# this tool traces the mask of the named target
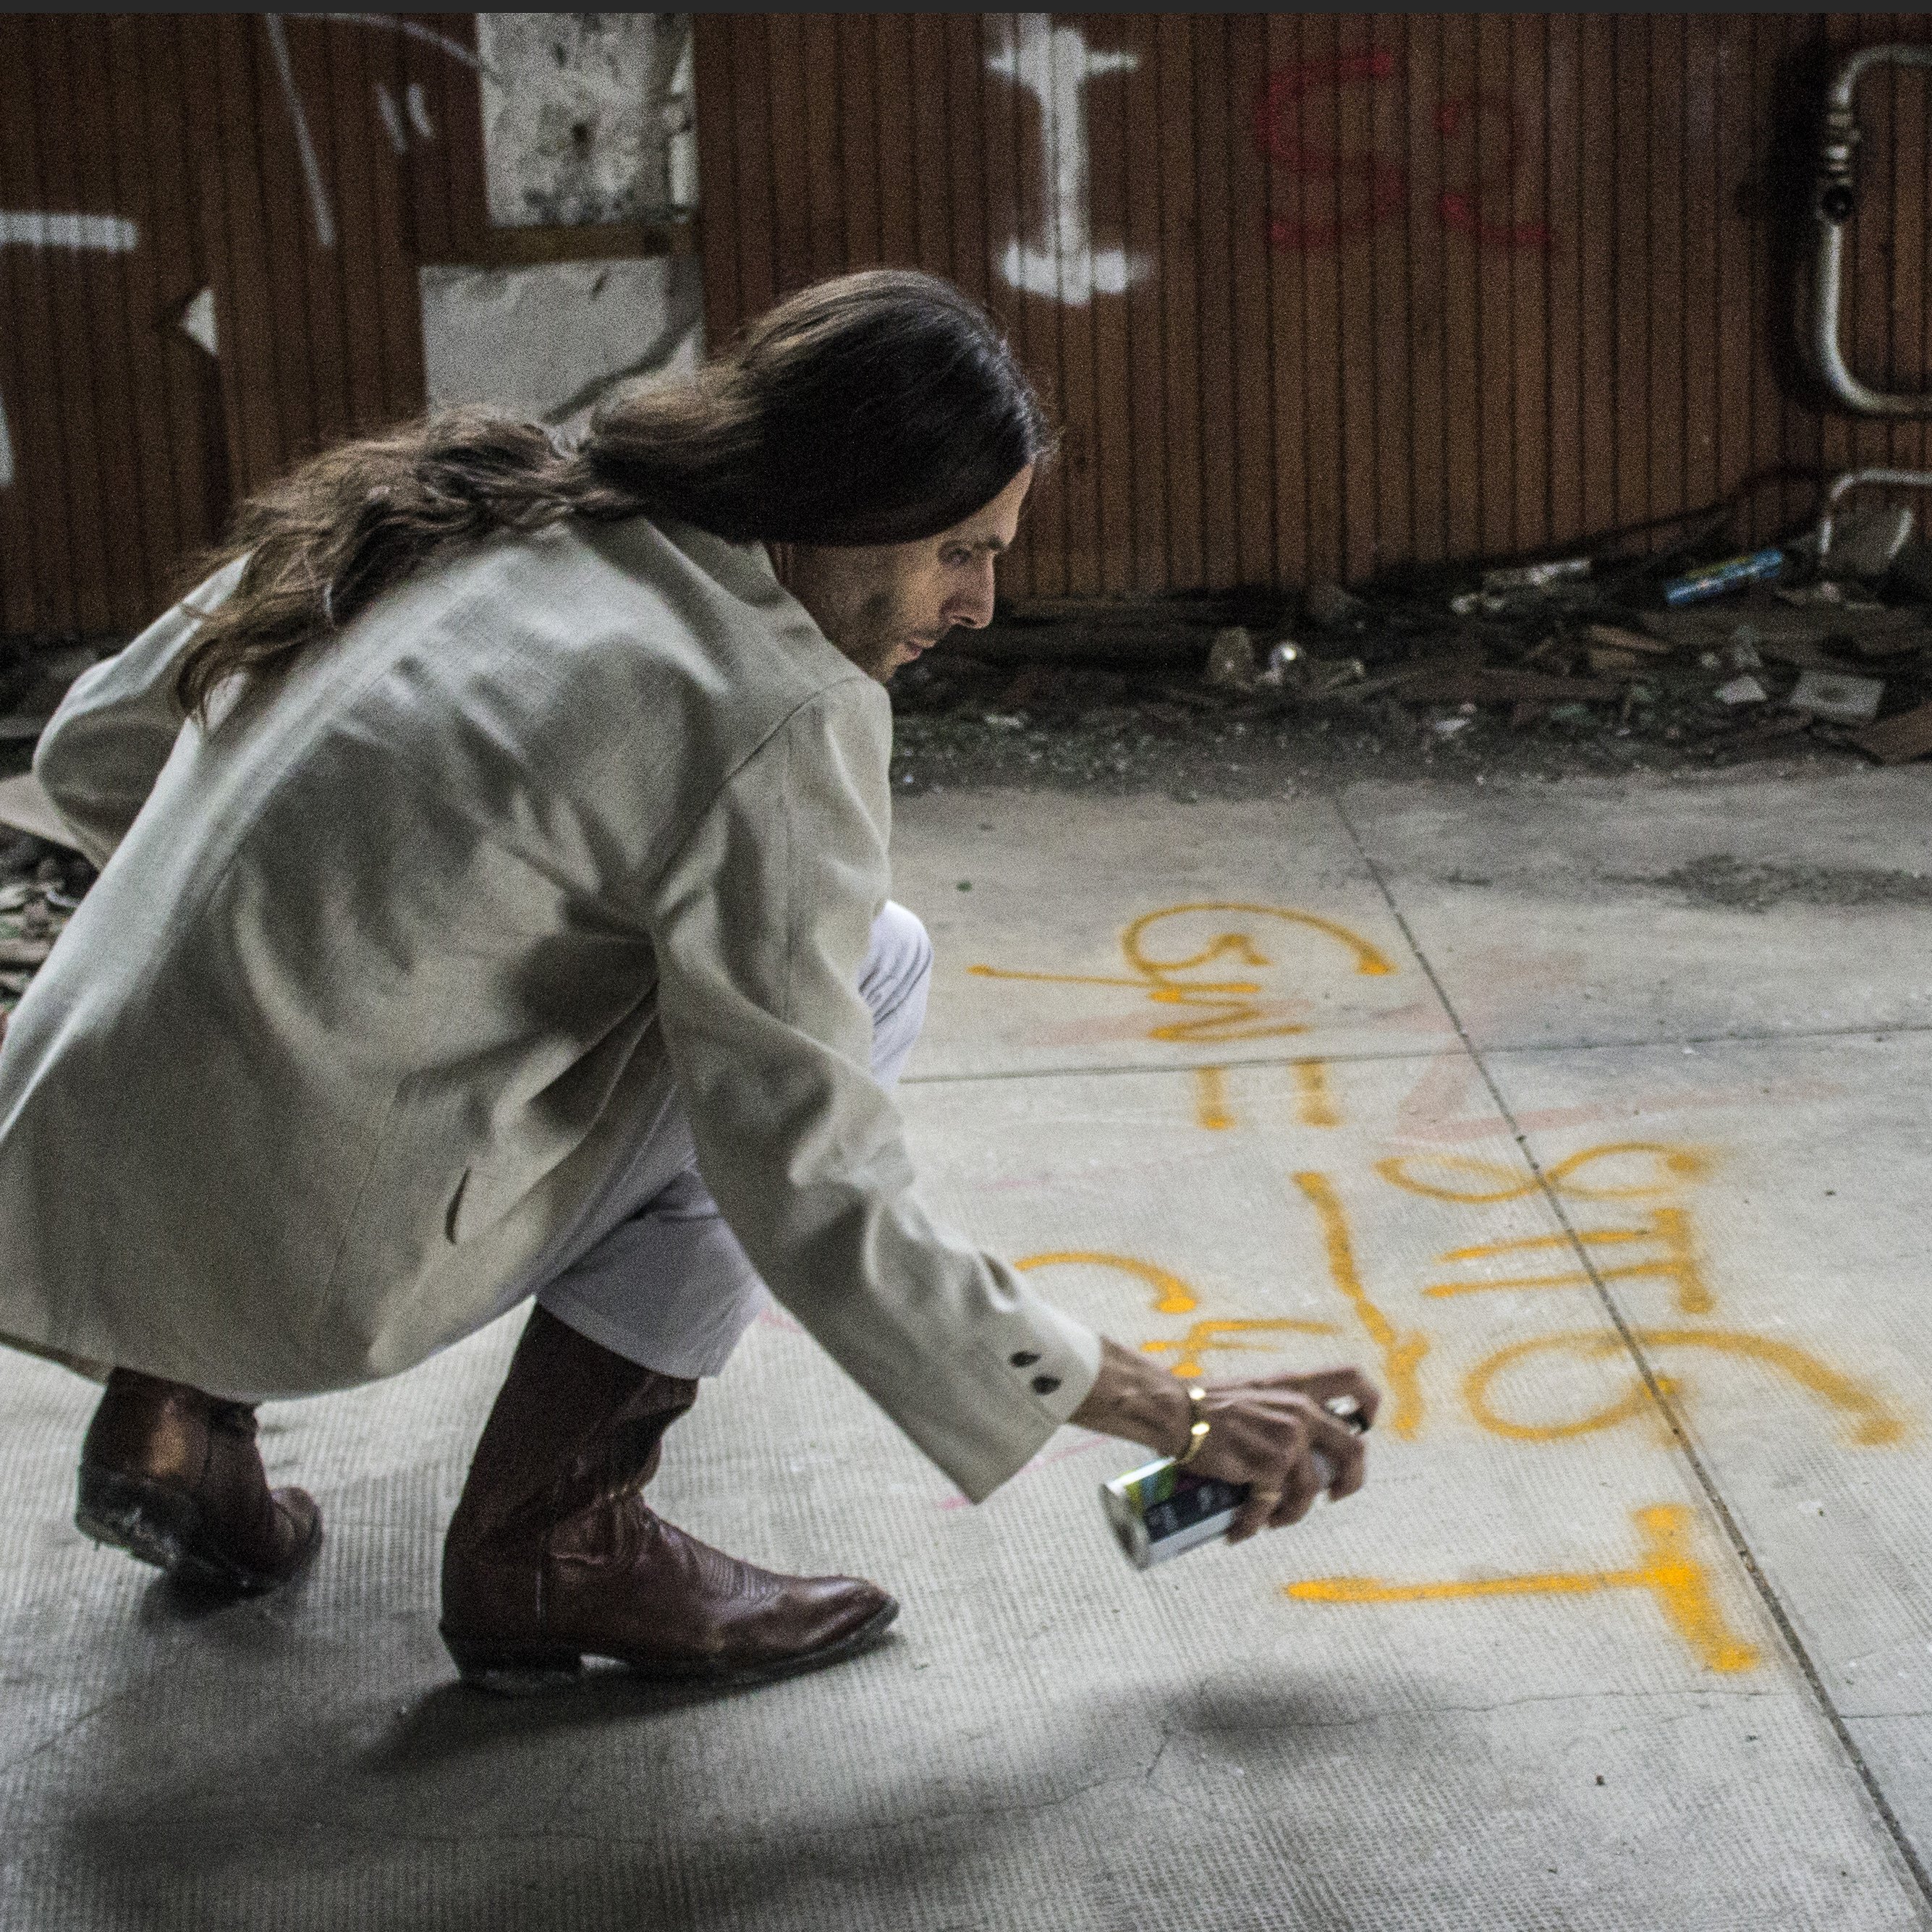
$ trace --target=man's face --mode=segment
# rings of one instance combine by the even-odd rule
[[[883,684],[956,626],[983,628],[994,610],[994,559],[1012,544],[1034,472],[1029,465],[986,506],[938,536],[908,544],[872,547],[791,546],[781,561],[781,576],[829,640],[862,668]]]

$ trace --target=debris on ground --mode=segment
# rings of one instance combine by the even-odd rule
[[[1885,689],[1882,681],[1813,669],[1803,670],[1786,701],[1788,707],[1834,723],[1869,724],[1876,717]]]
[[[1210,685],[1238,691],[1254,689],[1260,676],[1252,639],[1247,628],[1232,626],[1217,632],[1210,644],[1205,674]]]
[[[1673,550],[1653,554],[1627,540],[1577,554],[1407,571],[1349,586],[1318,580],[1300,596],[1221,595],[1005,610],[989,632],[953,639],[896,681],[900,787],[984,783],[1166,787],[1179,795],[1277,794],[1307,776],[1682,769],[1759,757],[1892,763],[1932,754],[1932,546],[1907,536],[1898,513],[1881,509],[1840,518],[1829,576],[1819,574],[1810,531],[1748,552],[1708,518]]]
[[[0,1016],[11,1012],[94,880],[94,869],[84,856],[68,848],[24,832],[0,831]]]
[[[1883,764],[1910,762],[1932,753],[1932,704],[1925,704],[1893,717],[1861,733],[1854,741],[1857,746]]]

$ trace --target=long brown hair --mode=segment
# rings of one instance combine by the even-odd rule
[[[876,270],[841,278],[802,290],[764,316],[688,381],[630,384],[599,406],[580,444],[573,446],[541,424],[481,407],[450,410],[322,452],[242,506],[224,544],[198,561],[196,576],[247,556],[235,591],[205,618],[184,658],[176,689],[184,711],[205,717],[209,698],[230,678],[274,673],[408,575],[503,531],[528,531],[572,514],[598,521],[650,515],[688,521],[730,539],[859,546],[906,542],[937,535],[990,502],[1021,470],[1048,455],[1053,440],[1036,394],[991,318],[950,284],[914,272]]]

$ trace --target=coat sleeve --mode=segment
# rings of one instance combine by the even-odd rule
[[[652,915],[664,1041],[692,1122],[700,1169],[728,1221],[776,1296],[910,1438],[976,1502],[1017,1472],[1079,1405],[1098,1372],[1099,1338],[1043,1301],[1009,1266],[934,1226],[919,1204],[897,1108],[869,1071],[870,1014],[856,988],[872,921],[886,892],[890,714],[876,686],[850,682],[822,693],[797,710],[728,782],[662,880]]]
[[[181,658],[204,615],[230,593],[244,565],[238,560],[207,580],[115,655],[90,668],[70,688],[37,743],[33,772],[89,860],[104,867],[147,800],[184,727],[173,688]]]

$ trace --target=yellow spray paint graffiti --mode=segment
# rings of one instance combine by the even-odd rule
[[[1012,1264],[1018,1270],[1029,1270],[1050,1266],[1084,1264],[1112,1269],[1127,1274],[1156,1289],[1157,1297],[1153,1305],[1155,1312],[1165,1314],[1190,1312],[1198,1306],[1198,1298],[1186,1282],[1170,1271],[1134,1258],[1104,1251],[1070,1250],[1046,1252],[1022,1258]]]
[[[1795,1344],[1734,1329],[1640,1328],[1631,1331],[1638,1345],[1648,1351],[1697,1348],[1771,1367],[1850,1420],[1850,1440],[1857,1446],[1886,1446],[1903,1440],[1906,1425],[1878,1395]],[[1594,1330],[1542,1336],[1498,1351],[1469,1372],[1463,1390],[1471,1411],[1481,1426],[1494,1434],[1520,1441],[1552,1442],[1607,1429],[1642,1415],[1652,1407],[1648,1392],[1640,1380],[1618,1400],[1592,1413],[1563,1421],[1528,1423],[1504,1416],[1495,1408],[1492,1385],[1515,1365],[1540,1356],[1568,1353],[1583,1361],[1608,1360],[1624,1357],[1624,1344],[1618,1335]],[[1666,1383],[1666,1392],[1676,1394],[1682,1387],[1674,1378]]]
[[[1225,1338],[1270,1332],[1332,1335],[1340,1332],[1333,1323],[1295,1318],[1228,1318],[1196,1320],[1180,1337],[1150,1339],[1140,1346],[1148,1354],[1178,1354],[1180,1358],[1171,1366],[1171,1372],[1178,1378],[1192,1378],[1202,1372],[1200,1356],[1207,1351],[1257,1352],[1255,1342]],[[1138,1258],[1106,1251],[1067,1250],[1045,1252],[1023,1258],[1012,1264],[1022,1271],[1060,1265],[1094,1265],[1124,1273],[1156,1290],[1154,1312],[1162,1314],[1191,1314],[1198,1306],[1198,1298],[1189,1283],[1173,1272]]]
[[[1346,1217],[1330,1180],[1321,1173],[1304,1172],[1294,1174],[1294,1184],[1313,1205],[1320,1220],[1331,1280],[1355,1313],[1359,1323],[1380,1352],[1392,1405],[1389,1427],[1399,1436],[1412,1440],[1420,1430],[1424,1411],[1418,1369],[1429,1346],[1427,1338],[1418,1334],[1400,1335],[1367,1293],[1357,1266]]]
[[[1392,1583],[1372,1577],[1340,1576],[1314,1580],[1283,1586],[1283,1594],[1294,1600],[1335,1604],[1377,1604],[1535,1595],[1587,1595],[1624,1589],[1648,1592],[1659,1604],[1673,1633],[1685,1642],[1705,1669],[1730,1674],[1751,1670],[1760,1661],[1758,1648],[1728,1628],[1707,1570],[1692,1551],[1692,1512],[1684,1506],[1666,1504],[1642,1508],[1634,1513],[1639,1541],[1639,1560],[1630,1568],[1579,1572],[1540,1573],[1411,1584]]]
[[[1073,975],[1019,970],[975,963],[966,969],[974,976],[1006,980],[1124,987],[1138,991],[1156,1006],[1190,1009],[1195,1016],[1162,1022],[1150,1028],[1149,1037],[1159,1041],[1202,1043],[1278,1037],[1306,1031],[1301,1022],[1273,1017],[1262,1001],[1262,983],[1246,977],[1184,978],[1226,962],[1250,969],[1268,967],[1274,962],[1246,932],[1225,932],[1213,936],[1200,950],[1180,958],[1156,958],[1150,949],[1150,935],[1161,922],[1188,915],[1228,914],[1279,921],[1315,932],[1334,940],[1352,955],[1357,974],[1380,976],[1396,970],[1377,948],[1348,928],[1314,914],[1288,908],[1242,902],[1201,902],[1162,908],[1134,921],[1123,932],[1120,943],[1132,976]]]
[[[1197,1123],[1204,1130],[1224,1131],[1234,1128],[1238,1124],[1230,1107],[1226,1089],[1226,1068],[1212,1065],[1193,1070]]]
[[[1328,1064],[1319,1058],[1294,1061],[1291,1070],[1295,1082],[1298,1100],[1298,1117],[1302,1125],[1330,1129],[1341,1125],[1341,1116],[1330,1085]]]
[[[1296,1116],[1301,1126],[1331,1129],[1342,1125],[1342,1116],[1330,1082],[1328,1063],[1317,1058],[1291,1061],[1288,1069],[1296,1094]],[[1240,1125],[1228,1093],[1228,1068],[1212,1064],[1191,1069],[1197,1125],[1208,1131],[1226,1131]]]
[[[1586,1148],[1546,1168],[1545,1178],[1555,1194],[1574,1200],[1589,1202],[1646,1198],[1708,1178],[1713,1162],[1703,1150],[1653,1142],[1630,1141]],[[1376,1162],[1376,1171],[1384,1180],[1408,1192],[1441,1201],[1474,1204],[1501,1203],[1524,1198],[1538,1191],[1538,1180],[1528,1169],[1467,1155],[1394,1156]],[[1648,1179],[1617,1175],[1593,1181],[1579,1180],[1578,1174],[1595,1162],[1616,1161],[1654,1163],[1654,1172]],[[1424,1161],[1433,1165],[1436,1178],[1428,1178],[1412,1171]],[[1447,1176],[1473,1176],[1476,1184],[1450,1179]]]
[[[1255,1343],[1220,1338],[1264,1331],[1280,1331],[1332,1335],[1339,1332],[1334,1324],[1290,1318],[1243,1318],[1199,1320],[1192,1324],[1186,1334],[1179,1338],[1148,1340],[1141,1344],[1143,1352],[1152,1354],[1175,1353],[1181,1358],[1171,1366],[1171,1372],[1180,1378],[1191,1379],[1203,1372],[1199,1356],[1208,1351],[1254,1352]]]
[[[1680,1208],[1660,1206],[1653,1210],[1652,1225],[1646,1228],[1579,1230],[1574,1241],[1588,1250],[1657,1240],[1663,1246],[1661,1255],[1625,1263],[1597,1265],[1594,1272],[1578,1270],[1430,1284],[1420,1291],[1426,1298],[1442,1298],[1480,1292],[1592,1286],[1620,1279],[1661,1278],[1675,1284],[1677,1311],[1689,1316],[1711,1312],[1715,1304],[1695,1249],[1690,1216]],[[1568,1234],[1553,1233],[1447,1250],[1438,1258],[1444,1263],[1492,1259],[1503,1256],[1552,1250],[1574,1252]]]

